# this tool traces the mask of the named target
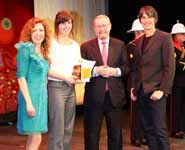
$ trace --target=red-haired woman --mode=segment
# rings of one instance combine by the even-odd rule
[[[50,31],[45,21],[38,18],[32,18],[27,21],[22,30],[20,38],[20,42],[15,45],[18,51],[17,57],[17,75],[19,87],[18,100],[18,112],[17,129],[19,134],[28,135],[26,147],[26,150],[38,150],[39,146],[41,142],[41,133],[44,133],[48,131],[47,122],[48,122],[47,115],[47,78],[49,67],[49,61],[50,63],[49,57],[50,35]]]

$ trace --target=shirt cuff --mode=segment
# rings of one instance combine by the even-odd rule
[[[96,67],[94,67],[93,70],[93,77],[96,77],[100,75],[96,72]]]
[[[114,76],[116,77],[120,77],[121,76],[121,72],[120,68],[116,68],[117,72],[118,73]]]

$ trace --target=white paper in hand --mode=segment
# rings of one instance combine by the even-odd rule
[[[91,77],[92,77],[92,70],[94,66],[96,61],[92,61],[84,59],[82,59],[80,60],[81,66],[81,80],[84,82],[89,82]]]

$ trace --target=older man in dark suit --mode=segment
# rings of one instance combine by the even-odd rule
[[[94,29],[96,36],[96,38],[83,43],[81,46],[81,54],[83,58],[96,61],[96,63],[92,73],[93,75],[89,83],[86,83],[85,89],[84,102],[84,106],[85,114],[84,119],[85,141],[85,150],[99,150],[99,145],[100,133],[103,120],[104,116],[106,123],[107,127],[108,139],[108,150],[122,150],[122,134],[121,117],[123,105],[126,103],[125,98],[123,76],[128,73],[128,65],[127,54],[124,42],[120,40],[113,38],[109,36],[111,28],[111,23],[108,17],[104,15],[97,15],[94,20]]]
[[[144,135],[147,141],[150,150],[170,150],[167,131],[165,119],[166,114],[166,97],[171,91],[173,81],[175,72],[175,63],[174,50],[172,42],[172,38],[170,34],[159,30],[155,28],[155,25],[158,20],[158,16],[156,10],[151,6],[143,6],[140,10],[138,15],[141,23],[144,29],[144,35],[139,38],[136,42],[136,65],[132,68],[134,73],[133,72],[132,79],[133,87],[131,90],[131,99],[136,100],[139,110],[141,114],[141,120],[144,131]]]

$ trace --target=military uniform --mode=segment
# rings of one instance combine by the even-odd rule
[[[139,115],[138,110],[136,103],[137,102],[131,101],[130,104],[130,139],[132,144],[138,146],[140,146],[142,143],[143,136],[142,131],[140,125]],[[136,66],[135,57],[136,59],[135,54],[135,40],[130,41],[127,45],[128,61],[129,59],[130,68],[132,68]],[[129,90],[130,92],[130,87],[131,83],[130,76],[128,76],[127,85],[128,92]],[[129,92],[128,93],[129,95]]]
[[[175,135],[175,133],[180,132],[184,132],[184,136],[182,133],[179,137],[180,138],[185,138],[185,101],[185,64],[185,58],[184,53],[176,48],[175,47],[176,59],[176,69],[174,81],[173,86],[172,98],[171,105],[172,110],[171,115],[171,124],[172,128],[171,131],[172,135]]]

